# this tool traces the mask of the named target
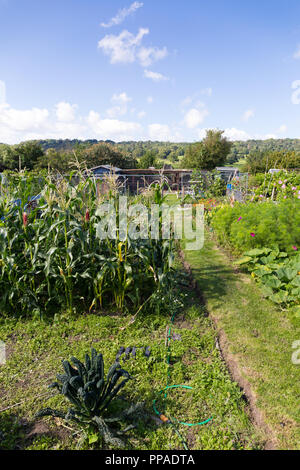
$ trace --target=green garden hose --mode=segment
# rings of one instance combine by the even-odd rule
[[[185,450],[189,450],[186,442],[176,426],[175,423],[181,425],[190,427],[201,426],[206,424],[212,421],[213,417],[211,417],[203,421],[195,423],[184,422],[176,420],[175,418],[167,417],[157,409],[156,405],[157,399],[153,400],[153,408],[155,413],[160,417],[161,421],[167,424],[171,424],[173,426],[174,430],[181,440],[183,444]],[[167,342],[166,347],[167,345],[167,354],[166,361],[168,365],[167,380],[167,384],[165,388],[158,392],[159,395],[165,392],[164,398],[168,397],[167,396],[167,390],[179,388],[189,390],[193,390],[193,387],[185,385],[169,385],[170,371],[170,351],[171,329],[171,325],[168,330]],[[173,325],[175,318],[176,314],[172,315],[171,322]]]

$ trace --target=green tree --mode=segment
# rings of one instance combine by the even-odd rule
[[[25,168],[29,170],[33,169],[37,162],[44,154],[41,145],[37,142],[32,142],[28,141],[21,144],[16,147],[16,152],[18,161],[20,164],[21,168]]]
[[[19,169],[23,169],[32,170],[38,160],[38,159],[42,157],[44,153],[40,144],[36,142],[29,141],[20,144],[12,146],[6,145],[1,146],[0,151],[0,166],[4,169],[14,170]]]
[[[36,169],[45,169],[49,168],[53,170],[56,170],[62,173],[66,172],[70,170],[70,163],[72,159],[72,153],[68,152],[64,152],[55,150],[54,148],[50,148],[39,158],[35,166]],[[74,156],[73,159],[74,161]]]
[[[137,164],[136,160],[122,152],[115,146],[110,144],[104,143],[99,143],[80,153],[80,159],[85,162],[88,168],[96,167],[97,166],[107,164],[125,169],[134,168]]]
[[[224,131],[218,130],[206,130],[206,137],[200,142],[190,145],[187,149],[183,161],[183,165],[187,168],[197,169],[212,170],[218,166],[224,165],[231,149],[232,143],[228,141],[226,137],[223,137]]]
[[[253,174],[259,173],[263,173],[267,171],[272,168],[283,169],[287,169],[300,168],[300,153],[293,151],[267,151],[255,150],[250,153],[247,158],[245,166],[245,170]]]
[[[142,156],[139,162],[139,168],[143,169],[147,169],[151,167],[155,167],[157,162],[156,161],[156,156],[155,152],[149,150]]]

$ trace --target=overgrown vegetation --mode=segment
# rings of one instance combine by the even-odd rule
[[[274,174],[266,173],[267,174],[259,173],[251,177],[250,182],[251,190],[254,192],[253,197],[253,201],[261,201],[265,199],[270,199],[274,201],[278,201],[288,199],[300,199],[300,173],[292,172],[288,173],[284,171],[281,171]]]
[[[109,194],[101,196],[93,180],[82,177],[74,184],[72,178],[79,178],[71,174],[70,178],[59,177],[53,180],[49,177],[36,179],[25,174],[2,179],[0,206],[1,217],[0,228],[0,250],[1,254],[0,287],[1,294],[0,307],[1,314],[30,315],[42,315],[48,312],[54,313],[66,308],[70,313],[112,306],[118,309],[126,308],[136,311],[157,291],[168,286],[172,272],[172,260],[174,248],[172,239],[168,240],[121,238],[117,223],[119,216],[119,193],[113,180]],[[103,222],[107,214],[99,206],[106,198],[115,212],[115,228]],[[30,199],[39,185],[41,186],[40,199],[34,202]],[[161,189],[157,187],[155,201],[161,204],[164,200],[158,196]],[[145,204],[150,203],[150,198],[145,198]]]
[[[287,200],[279,201],[276,205],[274,202],[248,203],[244,204],[236,203],[233,207],[228,204],[218,207],[213,215],[212,226],[219,242],[224,245],[229,245],[238,255],[251,248],[278,247],[283,251],[291,253],[300,247],[300,201],[297,199]]]
[[[271,169],[300,169],[300,153],[293,151],[288,151],[285,149],[280,151],[254,151],[250,153],[247,157],[245,166],[244,170],[252,174],[267,172]]]
[[[226,192],[226,180],[222,179],[218,171],[208,172],[204,174],[200,171],[194,170],[191,177],[191,188],[193,192],[196,199],[205,199],[225,196]]]

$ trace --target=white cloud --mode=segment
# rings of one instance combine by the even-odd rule
[[[193,99],[193,98],[189,96],[187,97],[183,100],[182,100],[181,105],[184,109],[187,105],[188,106],[192,103]]]
[[[120,103],[124,103],[124,104],[129,102],[132,101],[132,98],[127,95],[126,92],[125,92],[118,94],[114,94],[112,97],[111,101],[114,102]]]
[[[77,106],[66,102],[61,102],[56,105],[56,116],[59,122],[60,121],[65,122],[69,122],[74,121],[75,117],[75,114]]]
[[[139,62],[141,66],[146,67],[150,66],[155,62],[164,58],[169,54],[166,47],[160,49],[156,47],[146,47],[142,46],[143,37],[149,34],[149,28],[140,28],[136,36],[126,30],[122,31],[119,35],[106,35],[103,39],[98,42],[98,48],[102,50],[104,54],[110,57],[110,64],[125,63],[130,63]]]
[[[110,61],[112,64],[121,63],[131,63],[135,62],[136,58],[136,48],[141,44],[142,40],[145,35],[149,34],[149,29],[141,28],[136,36],[126,30],[122,31],[118,36],[114,35],[106,35],[102,40],[98,42],[98,48],[102,49],[104,54],[110,57]]]
[[[148,78],[154,81],[155,82],[168,81],[169,79],[169,78],[160,73],[147,70],[144,70],[144,77]]]
[[[151,140],[162,141],[167,141],[172,140],[172,137],[170,129],[168,125],[156,124],[152,124],[148,126],[148,128],[149,136]]]
[[[205,88],[201,90],[200,91],[200,92],[195,93],[192,95],[187,97],[181,101],[180,105],[182,108],[186,108],[186,107],[191,105],[194,107],[202,107],[203,105],[204,104],[200,101],[198,99],[200,95],[211,97],[213,92],[212,88]]]
[[[6,102],[6,86],[5,82],[0,80],[0,105],[5,104]]]
[[[293,57],[296,59],[300,59],[300,45],[299,43],[298,48],[294,54]]]
[[[300,104],[300,80],[297,80],[292,83],[292,89],[296,90],[292,93],[291,99],[292,103],[296,105]]]
[[[160,141],[176,142],[180,142],[184,140],[180,128],[174,127],[170,128],[170,126],[165,124],[155,123],[154,124],[150,124],[148,127],[148,136],[151,140]]]
[[[24,110],[15,109],[8,104],[4,104],[0,105],[0,142],[11,144],[15,144],[25,140],[40,139],[58,139],[71,138],[86,139],[91,138],[119,140],[133,140],[141,138],[143,134],[143,129],[140,123],[114,119],[101,118],[100,114],[94,111],[90,111],[86,117],[75,112],[77,105],[73,105],[63,101],[54,106],[51,110],[34,107],[30,109]],[[124,107],[131,100],[126,93],[112,96],[112,101],[121,103]]]
[[[127,17],[132,14],[137,10],[142,7],[143,7],[143,3],[135,1],[127,8],[120,9],[117,13],[115,17],[114,17],[107,23],[101,23],[101,26],[105,28],[109,28],[115,25],[118,25],[122,23],[126,18]]]
[[[126,114],[128,110],[128,103],[133,100],[124,92],[119,94],[114,94],[111,99],[111,102],[116,105],[106,111],[108,112],[107,113],[108,117],[113,118],[120,116],[122,116]]]
[[[29,110],[19,110],[12,108],[7,104],[5,104],[0,106],[0,126],[4,126],[11,130],[20,131],[25,131],[29,130],[33,128],[39,128],[45,124],[49,115],[49,111],[46,109],[33,108]]]
[[[147,97],[147,102],[150,104],[152,104],[154,100],[152,96],[148,96],[150,97]]]
[[[161,49],[155,47],[151,47],[147,48],[146,47],[142,47],[137,53],[137,57],[143,67],[149,67],[154,62],[161,60],[167,56],[168,54],[167,48],[165,47]]]
[[[122,121],[115,119],[101,119],[100,114],[94,111],[90,111],[87,120],[88,123],[95,136],[99,138],[108,138],[116,140],[134,140],[141,134],[142,128],[139,123],[132,122]]]
[[[202,106],[202,109],[193,108],[188,111],[185,115],[184,118],[184,123],[188,129],[194,129],[202,123],[207,115],[209,114],[206,108]]]
[[[225,130],[224,135],[230,140],[247,140],[251,139],[251,136],[245,132],[245,131],[234,128],[229,128]]]
[[[139,119],[141,119],[145,117],[146,116],[146,112],[144,111],[140,111],[137,115]]]
[[[249,121],[249,119],[254,117],[255,115],[255,113],[253,109],[249,109],[245,111],[242,118],[245,122]]]
[[[288,128],[287,125],[284,124],[280,126],[278,130],[278,132],[283,133],[285,133],[286,132]]]

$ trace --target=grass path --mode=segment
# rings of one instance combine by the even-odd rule
[[[300,339],[300,327],[292,324],[285,314],[264,298],[259,288],[250,276],[238,272],[234,269],[230,260],[215,244],[208,233],[204,248],[197,252],[185,252],[185,259],[191,268],[192,274],[204,298],[208,311],[216,323],[221,345],[232,374],[244,389],[252,406],[256,421],[264,428],[269,447],[284,449],[300,449],[300,366],[292,364],[292,343]]]

